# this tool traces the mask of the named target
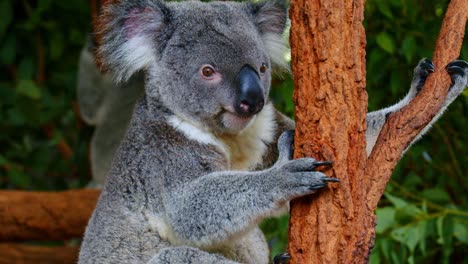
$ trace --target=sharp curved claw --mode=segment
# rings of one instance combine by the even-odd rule
[[[313,167],[314,169],[318,167],[325,167],[325,169],[328,169],[332,167],[333,163],[332,161],[317,161],[313,164],[314,166]]]
[[[433,73],[435,71],[435,67],[433,63],[430,59],[424,59],[419,65],[421,68],[429,72]]]
[[[426,58],[426,59],[421,60],[416,68],[415,67],[413,82],[416,81],[416,91],[419,93],[423,86],[428,76],[435,71],[435,67],[431,60]]]
[[[273,264],[288,264],[291,257],[289,253],[285,252],[286,253],[281,253],[275,256],[273,260]]]
[[[327,177],[323,179],[324,181],[329,182],[339,182],[341,181],[337,178]]]
[[[456,75],[464,76],[465,74],[464,69],[458,66],[454,65],[450,65],[449,67],[449,64],[446,68],[446,71],[451,75],[458,74]]]
[[[327,184],[325,183],[323,184],[317,184],[309,187],[309,190],[317,190],[322,188],[326,186]]]
[[[461,60],[455,60],[447,64],[446,68],[453,66],[457,66],[461,68],[467,68],[468,66],[468,62]]]

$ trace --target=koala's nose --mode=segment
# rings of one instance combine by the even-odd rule
[[[238,92],[238,96],[234,107],[237,113],[241,115],[252,115],[256,114],[261,111],[265,103],[264,90],[257,72],[249,66],[246,65],[240,70],[238,78],[238,85],[239,83]]]

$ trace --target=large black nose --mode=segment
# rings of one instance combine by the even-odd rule
[[[234,107],[237,113],[241,115],[253,115],[261,111],[265,103],[264,90],[259,77],[258,73],[251,67],[246,65],[240,71],[238,77],[238,96]]]

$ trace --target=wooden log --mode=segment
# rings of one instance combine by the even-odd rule
[[[64,240],[72,238],[81,237],[96,204],[100,191],[87,189],[58,192],[37,192],[15,191],[0,191],[0,241],[53,240]]]
[[[29,264],[33,263],[36,264],[71,264],[77,262],[78,258],[79,246],[56,246],[52,247],[42,246],[35,246],[11,243],[0,243],[0,264]]]

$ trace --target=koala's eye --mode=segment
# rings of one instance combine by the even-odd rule
[[[204,77],[208,78],[212,78],[214,76],[215,72],[214,68],[210,66],[206,65],[207,66],[202,67],[201,72]]]
[[[214,66],[213,66],[209,64],[205,64],[201,66],[199,70],[199,76],[210,84],[213,85],[213,84],[217,84],[222,80],[222,76],[221,73],[215,70]]]
[[[266,72],[268,67],[266,67],[268,66],[264,63],[263,62],[260,68],[260,73],[263,74]]]

